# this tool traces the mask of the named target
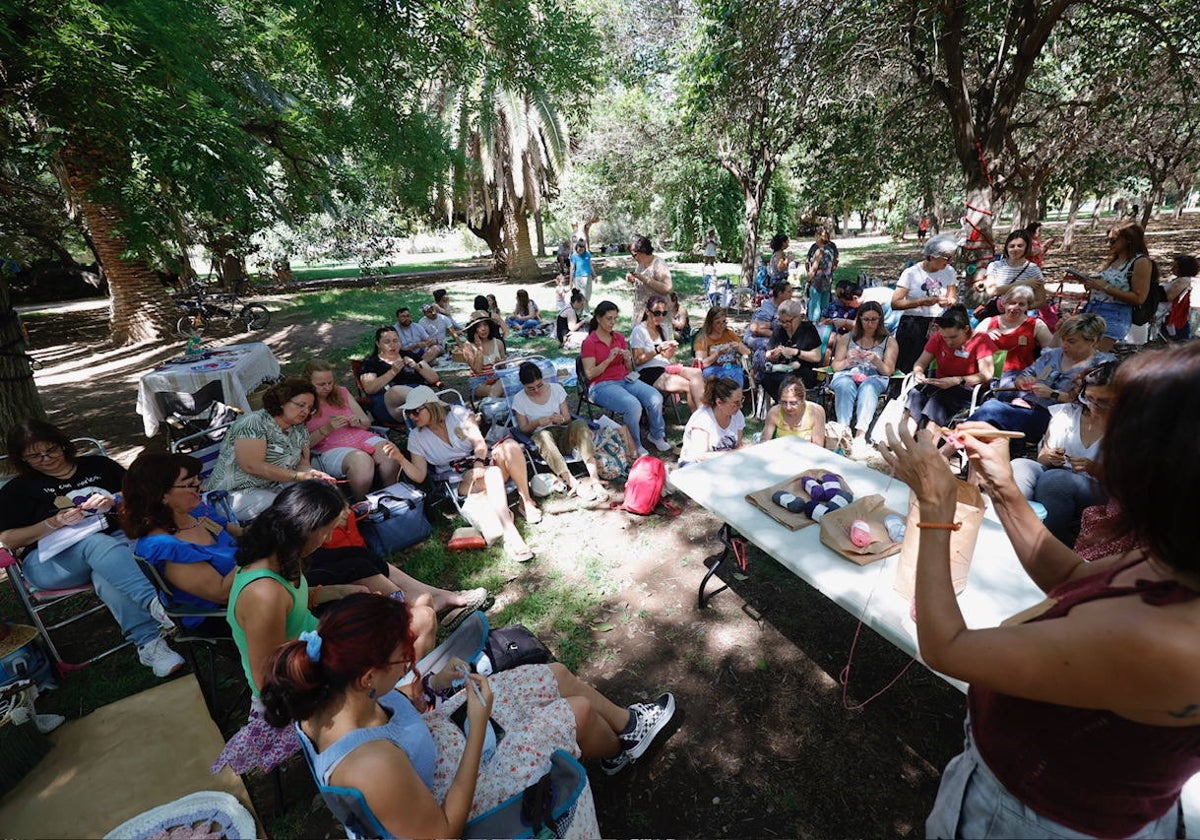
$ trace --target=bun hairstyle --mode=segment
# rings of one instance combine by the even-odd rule
[[[634,255],[639,253],[649,255],[653,255],[653,248],[649,238],[642,236],[635,236],[632,242],[631,251]]]
[[[266,510],[253,521],[241,538],[235,559],[240,567],[272,555],[278,559],[281,577],[297,583],[303,570],[301,565],[307,540],[316,530],[329,524],[338,518],[346,507],[346,502],[334,486],[319,480],[307,480],[286,486]]]
[[[957,252],[958,246],[956,239],[952,236],[947,234],[942,234],[931,238],[925,244],[923,248],[923,254],[925,258],[938,257],[945,257],[952,260]]]
[[[728,400],[737,391],[741,389],[741,385],[728,377],[716,376],[706,380],[703,395],[703,403],[711,408],[716,406],[718,400]]]
[[[309,643],[303,640],[293,640],[280,647],[269,661],[261,692],[265,718],[272,726],[281,727],[293,722],[310,719],[337,701],[367,670],[389,668],[397,648],[402,646],[404,658],[414,665],[416,660],[407,604],[402,601],[374,593],[356,593],[329,604],[325,609],[316,632],[320,639],[317,659],[308,655]]]

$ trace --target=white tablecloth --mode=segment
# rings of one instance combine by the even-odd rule
[[[692,498],[801,578],[910,655],[918,657],[916,627],[910,616],[910,602],[894,590],[899,553],[864,567],[849,562],[821,543],[819,524],[792,532],[745,500],[745,495],[782,481],[807,469],[820,468],[843,476],[856,497],[881,493],[891,508],[903,515],[908,511],[909,487],[862,464],[794,437],[784,437],[673,471],[669,483]],[[969,628],[996,627],[1002,620],[1044,599],[1043,595],[1022,568],[1002,527],[990,516],[983,520],[965,591],[958,598]],[[965,690],[960,681],[938,674],[952,684]]]
[[[843,476],[855,495],[884,494],[889,507],[904,515],[908,510],[909,487],[861,464],[791,436],[742,449],[671,473],[669,483],[698,502],[791,571],[907,653],[919,659],[915,624],[910,617],[910,603],[895,591],[894,583],[899,554],[860,568],[821,544],[819,524],[792,533],[745,500],[746,495],[812,468],[822,468]],[[989,508],[980,531],[967,582],[958,602],[969,628],[997,627],[1002,620],[1045,599],[1021,566],[1007,536]],[[1181,797],[1188,837],[1200,837],[1200,773],[1185,785]],[[966,683],[933,671],[965,693]]]
[[[223,386],[225,403],[249,411],[248,394],[264,381],[277,379],[281,373],[280,365],[265,343],[252,342],[213,349],[211,358],[174,365],[162,365],[145,374],[139,382],[136,410],[143,418],[146,437],[155,436],[163,417],[153,395],[157,392],[195,392],[214,379],[220,380]]]

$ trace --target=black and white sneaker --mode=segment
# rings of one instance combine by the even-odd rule
[[[654,739],[670,722],[674,715],[676,708],[675,699],[671,693],[664,693],[650,703],[635,703],[628,707],[631,713],[631,719],[624,732],[619,736],[625,752],[631,760],[635,760],[645,753]]]
[[[665,693],[649,703],[637,703],[629,706],[630,719],[624,731],[618,736],[623,750],[615,756],[601,761],[601,770],[608,775],[615,775],[644,754],[657,735],[669,724],[675,713],[676,706],[673,694]]]

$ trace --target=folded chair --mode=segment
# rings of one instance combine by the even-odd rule
[[[169,446],[173,446],[176,439],[187,438],[193,442],[193,448],[198,448],[206,435],[209,442],[219,442],[227,426],[241,414],[241,409],[224,403],[223,384],[218,380],[213,380],[194,393],[182,392],[155,392],[154,397],[166,424]]]
[[[108,609],[103,603],[92,597],[76,603],[88,605],[83,610],[47,623],[43,618],[43,613],[53,607],[58,608],[77,596],[95,595],[93,584],[61,589],[39,589],[24,576],[21,560],[4,548],[0,548],[0,567],[6,571],[8,580],[30,622],[37,630],[47,647],[57,671],[61,674],[80,669],[133,643],[125,640],[79,662],[67,662],[52,638],[52,632],[72,624],[93,614]],[[82,437],[72,439],[79,454],[107,455],[103,445],[94,438]],[[0,464],[4,463],[10,455],[0,456]]]

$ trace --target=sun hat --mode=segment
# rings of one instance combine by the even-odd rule
[[[7,656],[32,641],[39,634],[33,626],[4,622],[0,622],[0,657]]]
[[[469,320],[464,329],[465,332],[469,332],[478,324],[484,321],[489,321],[494,325],[499,326],[495,320],[491,317],[490,313],[482,310],[475,310],[471,315]]]
[[[439,398],[432,388],[426,385],[421,385],[413,388],[408,392],[405,402],[401,407],[404,411],[415,410],[431,403],[440,402]]]

